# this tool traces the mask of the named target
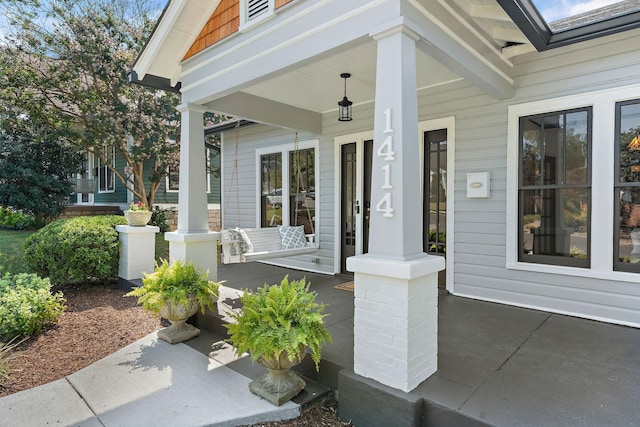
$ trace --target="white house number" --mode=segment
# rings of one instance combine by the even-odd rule
[[[379,148],[377,152],[378,156],[384,159],[385,163],[382,169],[384,176],[384,183],[381,188],[385,191],[384,195],[376,205],[376,211],[383,214],[383,217],[388,218],[394,218],[394,210],[392,206],[392,196],[391,191],[394,187],[391,183],[391,172],[392,164],[395,160],[395,153],[393,149],[393,137],[394,131],[391,125],[392,111],[389,107],[383,113],[385,117],[385,128],[383,132],[385,136],[385,140]]]

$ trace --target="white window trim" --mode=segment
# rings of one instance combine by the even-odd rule
[[[268,11],[251,20],[248,20],[248,0],[240,0],[240,19],[239,32],[243,32],[251,28],[260,23],[262,23],[274,17],[275,15],[275,0],[268,0]]]
[[[289,215],[283,214],[290,211],[289,193],[290,185],[289,154],[295,150],[295,143],[286,144],[256,149],[256,224],[256,228],[261,228],[261,197],[262,193],[261,184],[261,155],[281,153],[283,165],[282,169],[282,213],[283,211],[282,225],[286,226],[290,225],[290,220]],[[320,196],[319,175],[319,139],[299,141],[297,149],[302,150],[314,148],[315,176],[315,182],[314,180],[316,203],[316,211],[315,220],[316,236],[318,233],[318,224],[320,224],[320,211],[319,206],[321,206]]]
[[[614,171],[615,106],[617,102],[640,98],[640,84],[611,89],[603,90],[509,106],[508,111],[507,154],[506,237],[506,268],[508,269],[622,281],[638,281],[638,274],[613,271]],[[517,257],[518,233],[518,179],[519,161],[518,157],[519,117],[590,106],[593,108],[592,123],[592,141],[591,232],[591,268],[580,268],[519,262]]]
[[[447,189],[451,189],[451,196],[447,198],[446,235],[451,238],[451,244],[447,244],[446,265],[446,289],[453,294],[455,290],[454,279],[455,255],[455,246],[452,241],[455,234],[455,224],[454,220],[455,204],[455,116],[449,116],[438,119],[422,121],[418,123],[420,169],[420,180],[421,190],[420,194],[424,197],[423,181],[424,165],[423,159],[424,133],[432,130],[447,129]],[[344,135],[334,137],[334,169],[335,191],[334,206],[338,207],[342,204],[340,190],[342,185],[341,162],[341,149],[342,145],[356,142],[357,147],[356,154],[357,176],[363,176],[363,145],[365,141],[374,139],[374,130]],[[340,218],[336,218],[334,230],[334,271],[339,273],[341,266],[341,228],[339,224]],[[361,236],[363,232],[361,217],[356,222],[356,235]],[[362,198],[362,180],[357,180],[356,192],[359,198]],[[356,255],[362,254],[362,239],[356,239]],[[364,210],[357,215],[364,215]]]
[[[210,159],[211,153],[209,148],[206,148],[206,159],[207,163],[206,186],[206,193],[210,195],[211,189],[211,178],[210,169],[211,163]],[[179,193],[179,189],[169,189],[169,173],[168,171],[165,177],[165,193]]]
[[[116,189],[115,174],[112,170],[112,172],[114,175],[114,182],[113,189],[109,190],[100,190],[101,185],[101,181],[100,170],[104,166],[100,157],[98,157],[98,187],[97,185],[98,194],[104,194],[115,193]],[[111,165],[115,170],[116,163],[116,159],[115,146],[111,145],[113,164]],[[104,149],[105,153],[108,149],[108,148],[105,144]]]

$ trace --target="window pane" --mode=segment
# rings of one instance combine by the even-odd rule
[[[587,260],[589,247],[588,234],[588,189],[546,189],[544,190],[525,190],[521,192],[521,204],[523,211],[522,225],[523,230],[521,246],[525,255],[538,255],[568,257],[578,259]]]
[[[179,166],[178,166],[174,168],[170,168],[168,174],[168,189],[178,191],[179,189]]]
[[[620,122],[619,154],[620,164],[619,182],[623,183],[636,182],[640,182],[640,104],[621,105]]]
[[[620,225],[618,241],[618,251],[619,262],[636,264],[640,269],[640,187],[624,187],[619,190],[618,196],[620,199],[620,215],[619,217]]]
[[[590,108],[520,118],[520,158],[522,170],[520,175],[519,194],[520,229],[519,234],[520,261],[583,267],[589,267],[589,249],[590,175],[589,161],[590,139],[589,132]]]
[[[640,272],[640,101],[634,101],[624,104],[618,104],[616,119],[617,138],[618,142],[617,147],[618,171],[616,179],[616,203],[619,208],[619,213],[616,217],[614,235],[616,236],[614,260],[615,269],[632,272]]]
[[[566,120],[565,165],[566,169],[565,174],[565,184],[583,184],[588,182],[588,136],[588,117],[586,111],[571,113],[566,115]]]
[[[295,151],[290,153],[290,189],[289,193],[291,210],[289,220],[291,225],[304,225],[306,235],[315,233],[315,149],[307,149]]]
[[[275,153],[261,156],[261,187],[262,191],[261,198],[261,227],[275,227],[282,224],[282,155],[279,153]]]
[[[541,184],[541,175],[542,139],[541,126],[538,118],[523,118],[520,123],[521,129],[521,137],[522,181],[521,186],[528,186]]]

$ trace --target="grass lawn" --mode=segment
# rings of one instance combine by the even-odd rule
[[[155,243],[155,258],[159,263],[161,258],[169,260],[169,242],[164,239],[164,233],[157,233]]]
[[[4,275],[6,273],[16,274],[26,272],[22,261],[23,255],[23,248],[25,240],[34,232],[32,231],[24,231],[0,230],[0,275]]]

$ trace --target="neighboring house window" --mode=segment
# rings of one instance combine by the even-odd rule
[[[518,219],[518,261],[523,262],[588,268],[590,264],[591,175],[590,168],[592,108],[588,107],[527,116],[519,118],[519,140]]]
[[[614,269],[631,272],[640,272],[640,100],[635,100],[616,103],[615,143],[616,169],[614,187],[615,212],[614,217]]]
[[[112,168],[115,168],[115,147],[104,146],[103,151],[104,158],[99,158],[98,175],[98,179],[99,183],[98,187],[99,193],[115,192],[115,175]]]
[[[307,234],[315,233],[316,216],[317,182],[315,170],[318,140],[313,140],[282,146],[277,149],[265,149],[258,153],[259,171],[259,192],[260,196],[259,205],[259,223],[261,227],[274,227],[280,225],[303,225]]]
[[[241,27],[250,25],[260,21],[272,15],[274,10],[274,0],[240,0],[240,5]]]
[[[179,180],[180,170],[179,165],[173,168],[170,167],[167,174],[165,183],[167,192],[179,192]],[[210,162],[211,151],[207,147],[206,152],[206,157],[207,161],[206,168],[206,179],[207,193],[210,193],[210,185],[211,181],[210,176]]]

